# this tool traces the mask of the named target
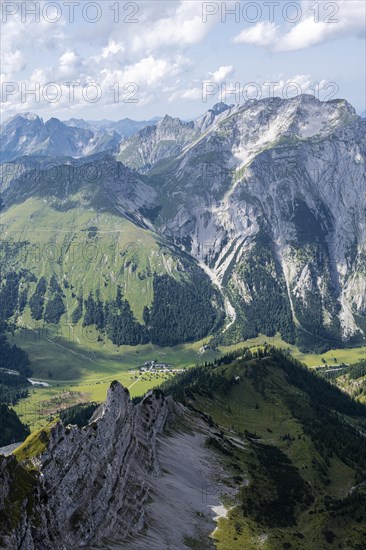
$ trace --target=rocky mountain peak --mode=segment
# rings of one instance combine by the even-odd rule
[[[132,405],[128,389],[123,387],[118,381],[113,381],[108,390],[107,397],[105,401],[94,413],[91,419],[91,422],[95,422],[106,416],[110,416],[116,418],[124,417],[131,409]]]
[[[209,110],[216,114],[220,114],[234,106],[232,105],[230,106],[228,105],[223,102],[218,102]]]
[[[172,116],[166,114],[162,119],[156,123],[156,127],[159,128],[168,128],[175,127],[179,129],[180,128],[193,128],[193,123],[191,122],[186,122],[182,121],[179,117],[170,117]]]
[[[45,124],[48,128],[55,130],[57,130],[57,129],[65,126],[60,120],[54,117],[50,118]]]
[[[5,121],[5,125],[6,124],[11,121],[18,120],[18,121],[22,120],[29,121],[34,121],[38,120],[42,122],[44,120],[34,113],[30,112],[24,112],[26,113],[21,113],[17,114]]]

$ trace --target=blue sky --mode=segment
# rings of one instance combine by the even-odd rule
[[[2,78],[1,109],[3,119],[20,112],[32,111],[43,117],[100,119],[105,118],[116,120],[127,117],[139,120],[168,114],[186,119],[196,117],[218,101],[237,103],[251,97],[290,96],[301,92],[316,94],[319,99],[345,98],[360,112],[365,111],[365,69],[366,63],[365,42],[366,4],[363,0],[305,1],[206,2],[199,0],[126,2],[81,0],[73,2],[28,1],[10,2],[3,0],[1,4],[2,31],[1,36],[2,57],[1,74]]]

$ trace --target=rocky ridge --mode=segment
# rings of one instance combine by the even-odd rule
[[[113,131],[109,133],[91,129],[68,126],[56,118],[52,118],[45,122],[35,114],[27,113],[21,115],[15,115],[0,125],[0,136],[2,160],[6,162],[25,155],[37,155],[59,157],[69,156],[77,158],[115,148],[121,140],[121,136]]]
[[[165,534],[155,532],[155,522],[150,525],[149,503],[157,500],[162,514],[167,513],[174,505],[175,494],[159,494],[159,485],[164,485],[162,468],[174,454],[181,455],[182,449],[179,445],[187,445],[186,437],[193,439],[197,452],[186,457],[187,471],[185,475],[192,477],[193,470],[202,468],[198,462],[200,455],[204,456],[203,445],[204,437],[196,437],[167,431],[184,415],[184,408],[158,391],[149,392],[138,405],[132,405],[128,391],[117,382],[112,382],[106,401],[95,412],[88,425],[83,429],[58,423],[51,429],[43,452],[18,464],[13,456],[0,458],[0,510],[3,516],[10,509],[12,514],[2,524],[0,535],[0,547],[5,549],[46,550],[56,547],[66,550],[82,547],[97,548],[106,540],[116,548],[141,548],[132,541],[148,529],[151,537],[161,543],[161,536],[174,539],[175,534],[164,528]],[[16,485],[21,478],[20,471],[32,488],[16,504],[20,509],[20,513],[15,511],[11,504]],[[198,527],[206,529],[207,536],[214,525],[213,518],[203,515]],[[191,530],[194,513],[193,509],[187,525],[180,527]],[[167,445],[168,454],[161,454],[160,447]],[[199,505],[200,486],[194,488]],[[187,548],[177,538],[177,548]],[[9,526],[14,520],[18,524],[10,531]],[[152,508],[151,515],[156,516],[157,511]],[[192,451],[192,440],[188,444]],[[192,488],[188,498],[192,499]],[[22,471],[22,465],[28,472]],[[201,502],[201,508],[206,508]]]

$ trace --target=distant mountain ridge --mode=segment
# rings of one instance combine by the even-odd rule
[[[116,147],[120,140],[119,134],[114,133],[110,134],[94,132],[86,128],[70,127],[56,118],[51,118],[46,122],[36,115],[27,113],[23,115],[16,115],[2,124],[0,130],[1,155],[3,161],[8,161],[25,155],[58,156],[82,157]]]
[[[127,118],[122,119],[118,121],[102,120],[91,120],[75,119],[75,118],[68,120],[62,122],[68,126],[88,129],[92,131],[103,131],[108,133],[115,132],[119,134],[123,138],[127,138],[137,133],[147,126],[154,126],[160,119],[160,117],[154,117],[153,119],[145,121],[137,121]]]
[[[130,137],[146,126],[156,124],[157,118],[150,121],[134,121],[128,118],[115,122],[106,120],[98,121],[86,121],[82,119],[71,119],[67,121],[62,121],[56,118],[52,118],[45,122],[42,118],[33,113],[24,113],[12,117],[0,125],[0,133],[1,154],[3,162],[27,155],[50,156],[58,157],[67,156],[79,158],[116,148],[123,139]]]

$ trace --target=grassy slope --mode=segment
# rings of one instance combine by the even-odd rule
[[[323,359],[326,361],[326,364],[332,365],[344,363],[349,364],[354,363],[362,359],[366,359],[366,346],[351,348],[343,348],[331,350],[321,354],[304,353],[299,350],[297,346],[289,344],[281,338],[281,337],[278,333],[275,337],[270,337],[261,335],[255,338],[233,345],[225,347],[225,350],[230,351],[246,346],[251,346],[262,345],[265,343],[289,350],[293,357],[311,367],[320,366],[324,366]]]
[[[38,277],[44,276],[49,280],[54,272],[60,281],[66,278],[77,296],[83,295],[86,299],[89,292],[98,289],[105,299],[115,298],[117,281],[122,287],[124,293],[136,317],[141,321],[144,306],[151,304],[153,295],[151,274],[155,272],[176,274],[174,261],[166,250],[161,249],[153,233],[138,227],[130,221],[108,212],[97,212],[90,207],[79,206],[65,211],[59,211],[51,207],[46,200],[32,198],[19,205],[15,205],[1,215],[1,223],[2,239],[9,243],[26,241],[30,242],[16,257],[10,260],[11,264],[29,270]],[[69,290],[65,292],[69,313],[75,309],[77,302]],[[95,234],[87,229],[92,227],[98,228]],[[64,316],[61,322],[66,325],[69,320]],[[132,269],[133,264],[137,264],[137,269]]]
[[[27,438],[14,452],[14,455],[19,462],[21,462],[27,459],[35,458],[39,455],[46,449],[48,440],[52,425],[50,424],[43,428],[34,432],[30,435]]]

